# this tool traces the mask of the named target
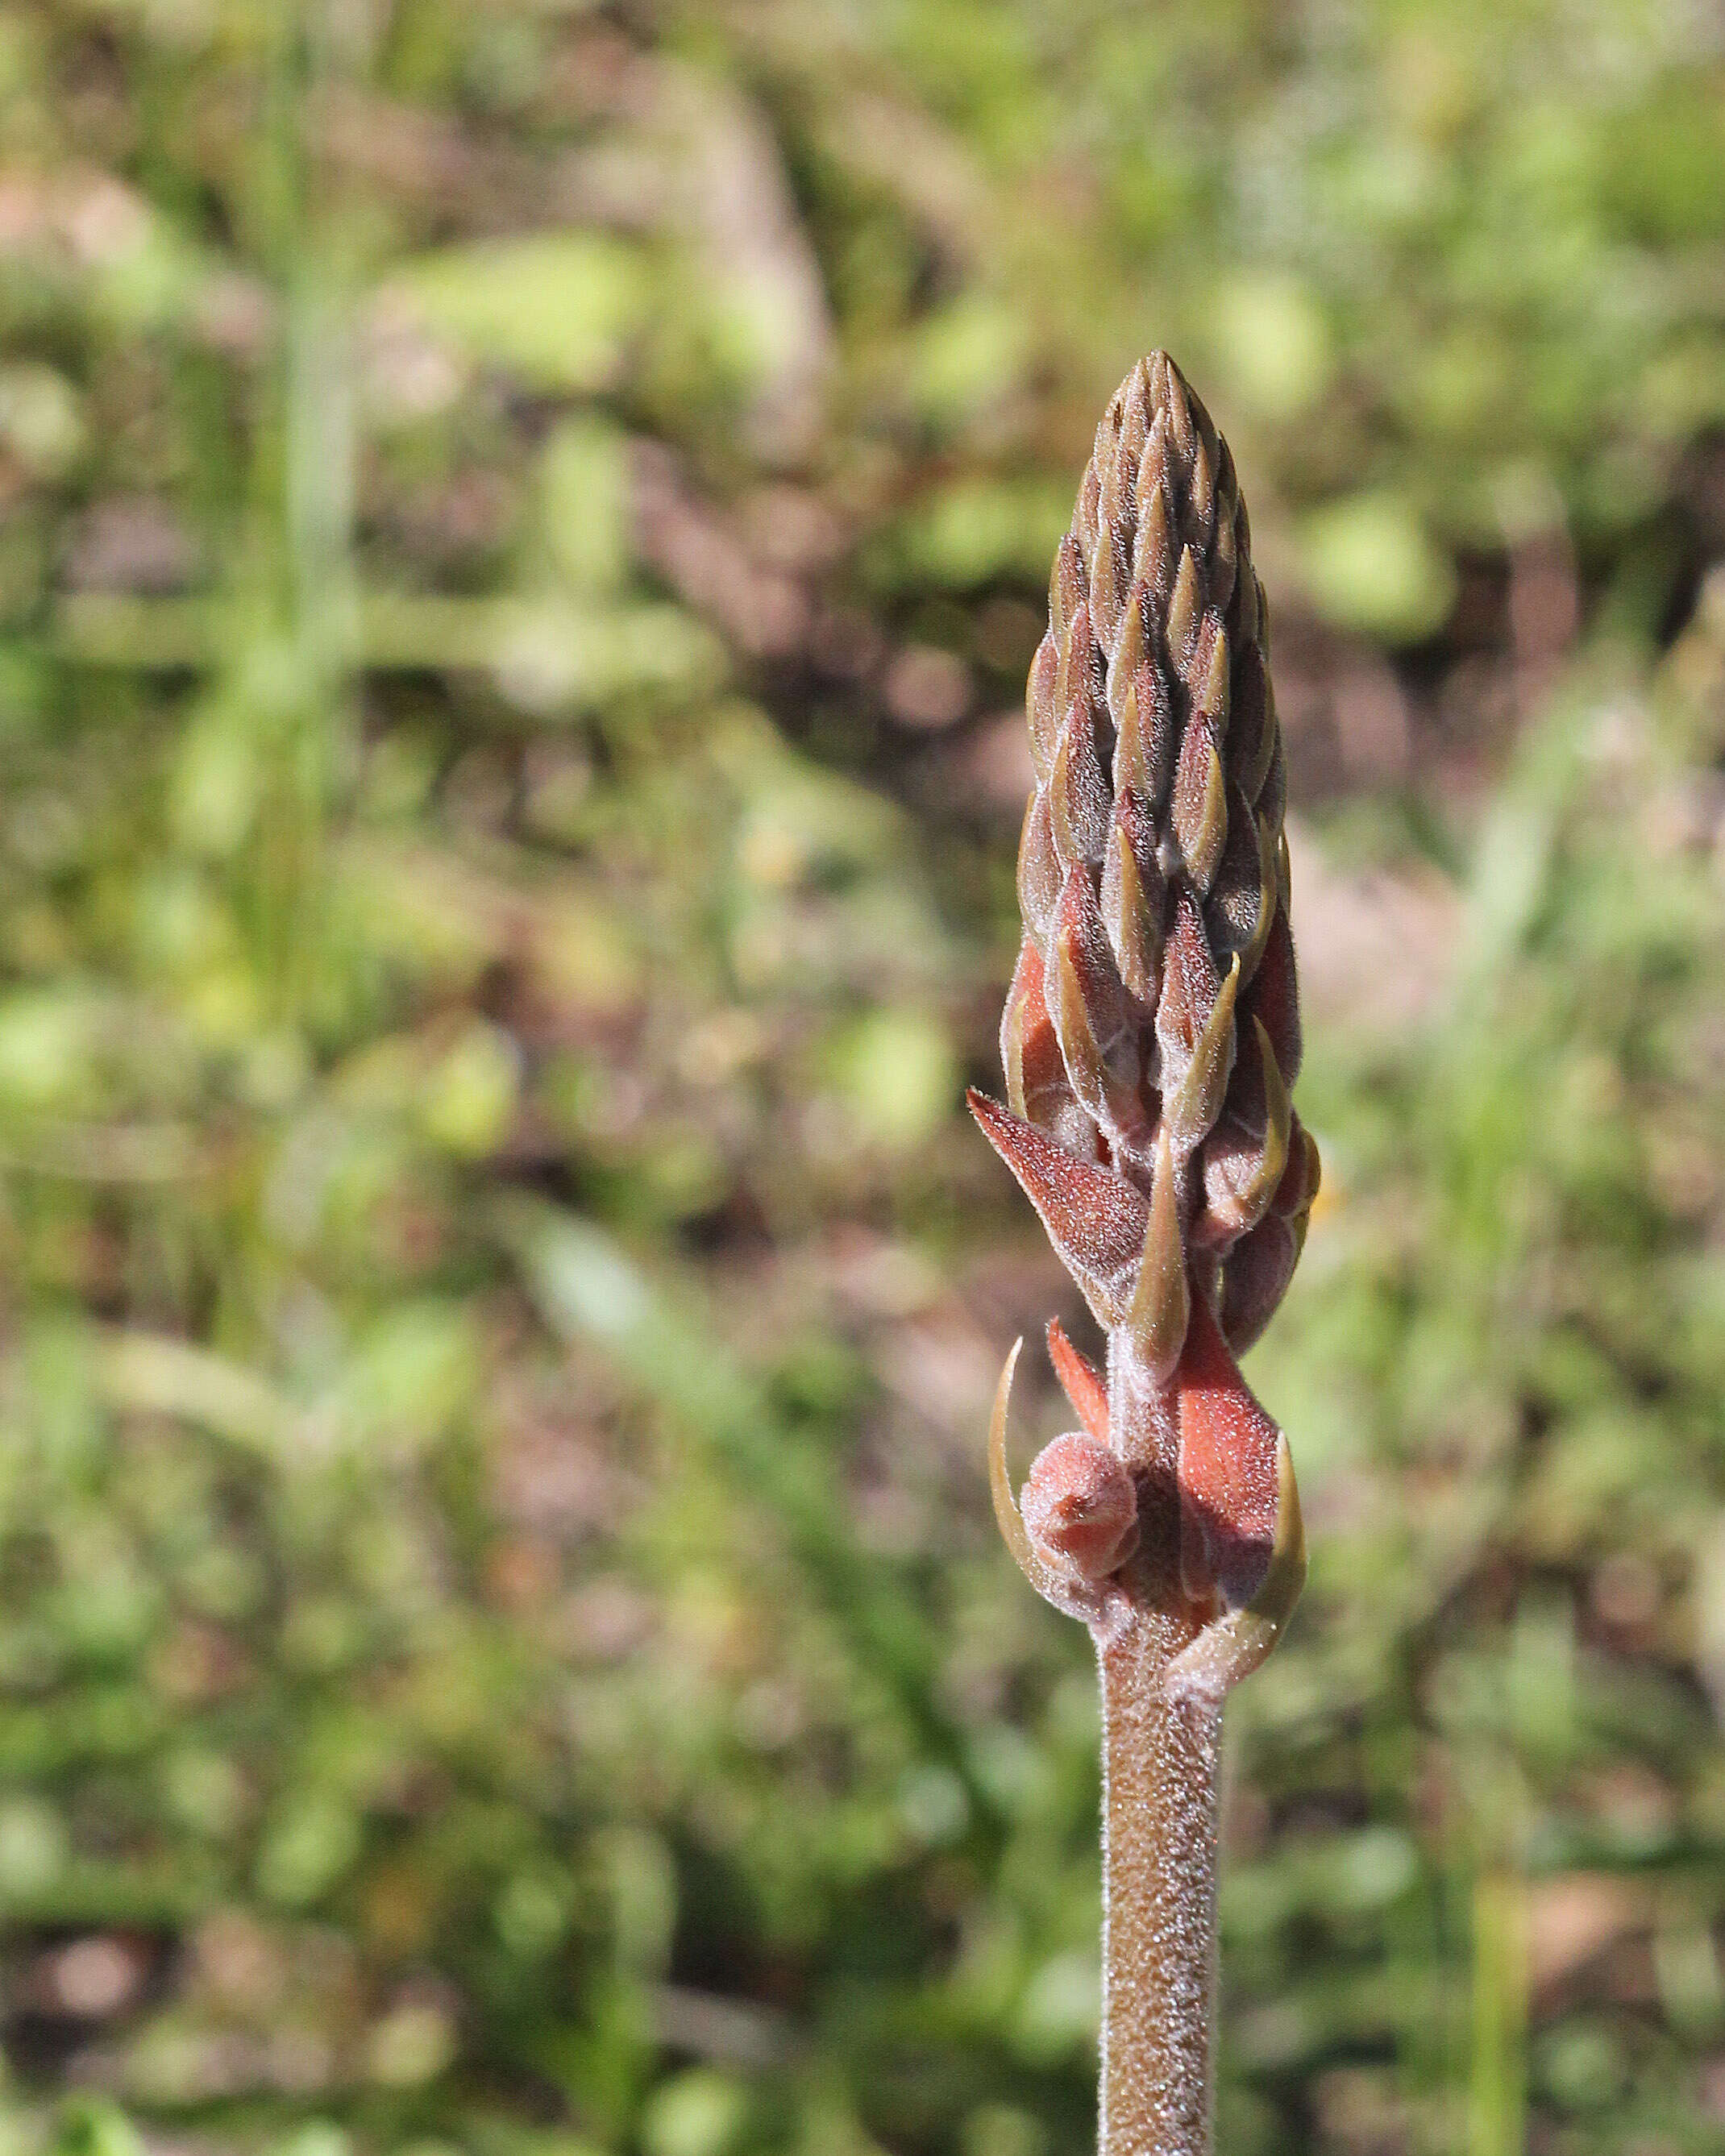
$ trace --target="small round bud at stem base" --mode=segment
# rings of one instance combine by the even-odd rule
[[[1088,1435],[1070,1432],[1054,1440],[1034,1460],[1021,1499],[1022,1517],[1033,1547],[1047,1563],[1070,1576],[1092,1583],[1108,1578],[1132,1554],[1138,1541],[1137,1494],[1130,1473],[1108,1448]]]

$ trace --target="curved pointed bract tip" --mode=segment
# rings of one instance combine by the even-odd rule
[[[1231,1613],[1206,1626],[1168,1666],[1165,1681],[1169,1695],[1177,1700],[1219,1705],[1227,1692],[1262,1664],[1276,1645],[1302,1591],[1308,1566],[1296,1481],[1286,1433],[1278,1433],[1278,1499],[1276,1533],[1269,1565],[1257,1594],[1245,1608]]]
[[[1020,1337],[1009,1353],[998,1384],[990,1420],[988,1451],[990,1491],[997,1525],[1024,1577],[1041,1597],[1062,1613],[1089,1625],[1102,1637],[1119,1599],[1106,1583],[1060,1576],[1035,1550],[1012,1487],[1006,1457],[1006,1435],[1010,1387],[1023,1342]]]
[[[1125,1322],[1133,1352],[1158,1387],[1168,1383],[1178,1363],[1189,1331],[1192,1305],[1175,1188],[1175,1173],[1168,1132],[1165,1125],[1159,1136],[1138,1274]]]
[[[1011,1485],[1006,1459],[1005,1443],[1009,1396],[1016,1364],[1024,1343],[1021,1335],[1008,1354],[998,1383],[990,1419],[988,1449],[989,1485],[996,1522],[1003,1537],[1024,1576],[1040,1591],[1040,1571]]]

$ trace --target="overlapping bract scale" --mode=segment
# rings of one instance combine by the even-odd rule
[[[1214,1284],[1222,1332],[1237,1351],[1261,1331],[1291,1276],[1317,1180],[1317,1152],[1289,1102],[1301,1053],[1283,824],[1286,778],[1268,665],[1266,613],[1230,450],[1173,362],[1159,353],[1136,367],[1108,405],[1051,578],[1049,629],[1031,667],[1026,701],[1036,785],[1025,821],[1018,875],[1025,939],[1002,1031],[1012,1113],[1132,1193],[1165,1239],[1153,1267],[1147,1252],[1135,1297],[1153,1366],[1172,1370],[1185,1334],[1188,1273]],[[1009,1158],[1009,1133],[989,1132]]]

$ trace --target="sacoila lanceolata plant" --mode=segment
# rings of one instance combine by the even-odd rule
[[[1002,1375],[989,1439],[990,1480],[1001,1531],[1033,1585],[1092,1630],[1101,1663],[1104,1712],[1105,1930],[1101,2156],[1193,2156],[1210,2150],[1218,1758],[1224,1695],[1270,1652],[1304,1581],[1304,1545],[1287,1443],[1241,1378],[1235,1357],[1260,1335],[1288,1286],[1318,1182],[1317,1151],[1289,1103],[1301,1053],[1284,821],[1285,766],[1269,675],[1266,612],[1230,451],[1172,361],[1160,352],[1135,367],[1108,405],[1051,578],[1049,629],[1032,665],[1026,699],[1035,778],[1017,871],[1024,936],[1001,1029],[1008,1107],[973,1093],[976,1119],[1019,1180],[1106,1337],[1106,1368],[1095,1368],[1053,1322],[1048,1350],[1082,1430],[1056,1438],[1034,1460],[1019,1501],[1005,1469],[1005,1417],[1016,1347]]]

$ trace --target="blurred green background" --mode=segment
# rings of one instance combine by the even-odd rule
[[[1011,864],[1028,772],[1019,704],[1052,551],[1104,398],[1141,352],[1173,348],[1232,439],[1275,611],[1309,1049],[1300,1103],[1324,1147],[1326,1193],[1296,1282],[1250,1373],[1295,1441],[1315,1563],[1291,1638],[1230,1709],[1222,2156],[1689,2156],[1725,2132],[1725,25],[1701,0],[16,0],[0,8],[0,2141],[3,2156],[1060,2156],[1090,2147],[1096,2004],[1096,1713],[1087,1640],[1028,1594],[987,1520],[981,1433],[1005,1346],[1074,1301],[1028,1213],[958,1109],[963,1081],[998,1085],[993,1034],[1017,937]],[[1020,1388],[1020,1442],[1061,1424],[1040,1354]]]

